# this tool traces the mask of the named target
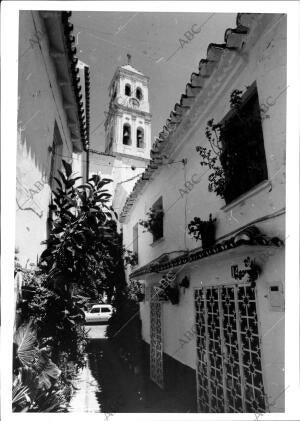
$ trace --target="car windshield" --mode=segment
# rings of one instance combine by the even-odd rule
[[[91,311],[91,313],[100,313],[100,308],[93,308]]]

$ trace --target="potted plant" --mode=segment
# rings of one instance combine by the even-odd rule
[[[215,240],[215,226],[216,218],[212,219],[212,214],[209,215],[209,220],[207,221],[202,220],[198,217],[195,217],[188,225],[188,233],[194,237],[197,241],[201,239],[203,248],[206,248],[214,244]]]
[[[134,301],[140,302],[144,301],[145,296],[143,284],[141,282],[137,281],[131,281],[129,287],[129,297]]]
[[[138,263],[138,255],[137,253],[130,250],[128,250],[124,249],[124,260],[125,266],[131,265],[129,266],[133,267],[136,266]]]
[[[146,220],[141,220],[139,221],[140,225],[144,227],[146,231],[150,232],[153,236],[153,241],[157,240],[163,236],[163,224],[162,224],[164,213],[162,209],[160,208],[156,208],[152,207],[146,214],[147,218]]]

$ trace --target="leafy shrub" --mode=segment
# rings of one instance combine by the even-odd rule
[[[14,348],[13,361],[14,373],[12,399],[12,408],[13,412],[65,412],[67,408],[67,403],[69,385],[60,381],[61,371],[55,363],[53,363],[49,355],[50,353],[49,348],[45,347],[41,348],[38,343],[36,333],[32,326],[31,322],[20,326],[16,331],[14,337]]]

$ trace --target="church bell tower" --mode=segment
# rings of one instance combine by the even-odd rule
[[[115,156],[113,176],[115,186],[113,198],[113,206],[117,212],[121,211],[126,199],[131,192],[139,176],[144,170],[150,161],[151,141],[151,118],[148,93],[149,78],[136,69],[131,64],[131,57],[128,53],[127,58],[127,64],[119,67],[116,71],[109,86],[109,107],[106,118],[105,125],[105,152]]]
[[[121,157],[133,159],[139,161],[139,166],[142,166],[150,161],[151,139],[151,117],[149,104],[148,91],[149,78],[131,66],[131,56],[127,54],[128,63],[118,68],[114,75],[109,87],[109,108],[105,124],[105,152]]]

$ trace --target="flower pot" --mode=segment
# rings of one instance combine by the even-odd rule
[[[201,232],[202,248],[207,248],[213,245],[215,241],[215,224],[213,223],[210,223],[206,224],[202,227]]]
[[[179,302],[179,289],[177,288],[168,286],[168,287],[165,288],[165,293],[169,299],[172,304],[178,304]]]

